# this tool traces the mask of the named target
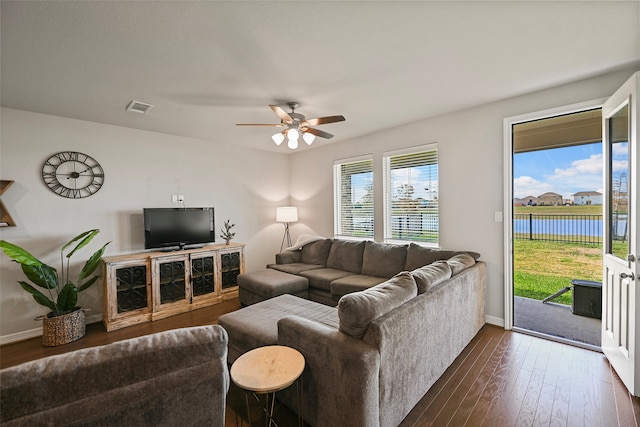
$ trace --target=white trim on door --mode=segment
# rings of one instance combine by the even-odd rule
[[[503,176],[504,186],[504,222],[504,240],[503,244],[504,256],[504,329],[509,330],[513,329],[513,232],[512,228],[513,208],[513,164],[512,141],[512,127],[516,124],[594,109],[601,108],[607,98],[602,98],[583,102],[505,118],[503,122],[503,156],[504,172]]]

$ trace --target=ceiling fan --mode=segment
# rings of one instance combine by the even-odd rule
[[[281,127],[286,128],[272,136],[273,141],[279,146],[287,136],[288,140],[288,147],[295,150],[298,146],[298,140],[301,135],[303,139],[308,145],[311,145],[316,136],[328,139],[334,137],[330,133],[311,127],[314,126],[332,123],[336,122],[345,121],[344,116],[340,115],[322,117],[311,119],[306,119],[304,115],[295,112],[295,109],[300,105],[296,102],[288,102],[287,104],[291,110],[290,114],[286,112],[279,106],[275,105],[268,105],[281,120],[279,124],[237,124],[237,126],[270,126]]]

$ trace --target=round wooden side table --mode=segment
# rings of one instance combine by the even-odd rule
[[[273,418],[276,410],[275,403],[275,393],[285,389],[295,383],[298,402],[298,424],[303,425],[301,398],[301,387],[298,381],[305,367],[305,360],[303,355],[298,351],[290,347],[274,345],[257,348],[242,355],[231,366],[230,375],[235,384],[244,390],[249,424],[251,424],[248,392],[253,393],[259,401],[258,395],[264,394],[266,399],[264,409],[268,426],[277,425]]]

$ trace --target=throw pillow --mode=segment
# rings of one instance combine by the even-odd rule
[[[403,270],[405,265],[407,250],[407,246],[396,245],[379,243],[371,241],[367,241],[364,250],[361,274],[376,277],[390,278]]]
[[[365,241],[333,240],[327,261],[327,267],[334,269],[341,270],[357,274],[361,274],[363,254],[365,245]]]
[[[452,276],[459,273],[465,269],[470,267],[475,264],[475,259],[467,253],[461,253],[463,254],[458,254],[452,257],[446,261],[451,268],[452,272]]]
[[[356,338],[362,338],[369,324],[374,320],[407,302],[417,295],[417,288],[414,278],[407,272],[403,272],[380,284],[365,290],[344,295],[338,302],[339,331]]]
[[[437,261],[425,266],[424,266],[412,271],[411,274],[414,278],[417,284],[418,294],[425,293],[437,285],[449,279],[452,275],[452,269],[446,261]]]

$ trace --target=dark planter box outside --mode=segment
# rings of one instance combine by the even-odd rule
[[[574,279],[572,282],[573,287],[572,310],[573,314],[594,318],[601,319],[602,305],[602,283],[593,281],[581,280]]]

